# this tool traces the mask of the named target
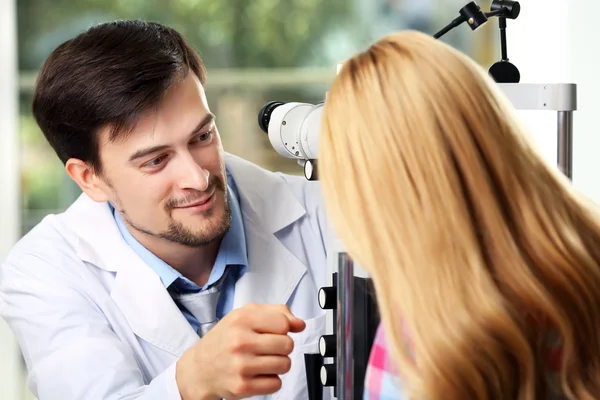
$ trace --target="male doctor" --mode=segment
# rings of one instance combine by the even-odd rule
[[[40,400],[149,399],[307,399],[303,353],[318,351],[317,340],[325,331],[325,317],[317,302],[317,290],[326,284],[326,224],[318,185],[300,178],[269,172],[223,151],[215,119],[208,106],[203,87],[206,78],[202,61],[181,35],[166,26],[138,21],[123,21],[98,25],[57,47],[41,69],[34,96],[33,111],[40,128],[83,194],[65,213],[49,216],[18,242],[0,268],[0,315],[9,323],[22,349],[29,374],[29,388]]]

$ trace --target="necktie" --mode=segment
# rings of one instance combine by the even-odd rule
[[[201,338],[219,321],[216,315],[216,310],[222,284],[226,277],[228,271],[228,267],[222,277],[209,288],[196,293],[184,293],[174,294],[173,298],[186,308],[199,322],[199,327],[197,332]]]

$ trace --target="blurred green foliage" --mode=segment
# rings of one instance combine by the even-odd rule
[[[295,161],[280,157],[269,146],[267,136],[258,130],[255,117],[261,105],[268,100],[317,102],[322,100],[326,86],[300,84],[288,89],[265,89],[256,85],[246,87],[210,88],[211,71],[227,69],[251,69],[324,67],[333,69],[337,63],[371,42],[376,36],[398,29],[436,30],[452,19],[464,0],[349,0],[45,0],[17,0],[19,67],[22,74],[34,75],[51,52],[60,44],[97,23],[120,19],[141,19],[159,22],[170,26],[181,32],[200,54],[209,70],[207,93],[209,105],[226,128],[221,129],[221,135],[242,153],[264,160],[265,167],[296,173],[302,173]],[[48,213],[63,210],[77,197],[81,190],[67,177],[62,165],[44,138],[31,115],[31,90],[24,90],[21,99],[22,184],[23,234]],[[467,48],[471,45],[459,34],[451,34],[447,39]],[[471,37],[467,27],[462,32]],[[441,14],[443,23],[438,20]]]
[[[334,66],[338,57],[325,47],[324,39],[331,31],[345,31],[348,26],[356,26],[351,1],[345,0],[179,0],[173,1],[153,0],[17,0],[20,71],[36,72],[54,48],[94,24],[115,19],[142,19],[160,22],[179,30],[197,50],[210,70],[226,68],[264,68]],[[62,165],[44,138],[31,115],[31,95],[25,92],[21,97],[21,111],[20,126],[22,149],[23,234],[27,231],[47,213],[64,209],[81,192],[66,175]],[[306,96],[296,90],[254,94],[255,105],[267,98],[302,101]],[[360,37],[355,28],[347,39],[351,41],[352,34]],[[217,101],[213,94],[208,102]]]
[[[326,65],[329,56],[322,49],[323,38],[331,31],[348,26],[356,26],[352,6],[353,0],[175,0],[18,0],[20,64],[22,70],[37,69],[54,47],[93,24],[109,20],[139,18],[164,23],[180,31],[199,51],[209,68],[282,67],[299,67],[311,65]]]

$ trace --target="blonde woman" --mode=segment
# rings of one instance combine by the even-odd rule
[[[577,193],[555,165],[542,158],[493,81],[475,62],[442,42],[417,32],[403,32],[386,37],[346,62],[332,85],[325,105],[320,150],[321,177],[329,216],[352,258],[373,276],[382,318],[367,377],[365,398],[372,399],[569,399],[600,399],[600,222],[597,209]],[[394,378],[382,375],[388,364]]]

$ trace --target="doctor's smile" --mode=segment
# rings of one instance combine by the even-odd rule
[[[216,199],[215,194],[215,190],[213,189],[212,193],[207,197],[189,204],[173,207],[175,209],[187,210],[195,212],[203,212],[209,210],[215,203]]]

